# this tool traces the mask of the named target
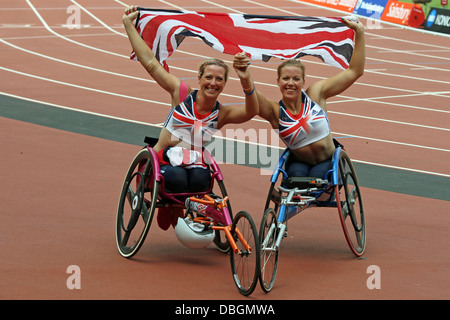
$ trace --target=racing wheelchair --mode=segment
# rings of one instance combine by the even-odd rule
[[[233,279],[240,293],[247,296],[252,293],[258,281],[260,256],[258,231],[252,218],[246,211],[239,211],[233,219],[230,201],[224,185],[223,176],[215,160],[207,149],[203,148],[203,156],[211,171],[211,180],[209,188],[205,192],[185,193],[173,193],[165,189],[164,177],[161,173],[159,160],[156,151],[152,148],[157,142],[156,138],[146,137],[144,141],[147,145],[137,153],[130,166],[124,180],[117,210],[116,225],[116,242],[119,253],[126,258],[130,258],[138,252],[147,236],[156,210],[170,209],[158,214],[171,214],[170,210],[174,208],[186,210],[184,218],[179,217],[174,228],[177,236],[181,243],[193,249],[199,249],[214,243],[220,251],[229,253]]]
[[[351,251],[358,257],[364,254],[366,242],[366,232],[362,197],[355,169],[348,155],[341,144],[334,140],[336,148],[332,158],[332,168],[326,172],[325,177],[288,177],[284,168],[290,153],[289,149],[284,150],[271,177],[271,182],[259,233],[261,256],[260,284],[263,291],[268,292],[272,289],[275,281],[278,266],[280,247],[282,239],[287,236],[287,224],[289,219],[311,206],[324,207],[336,207],[344,234]]]

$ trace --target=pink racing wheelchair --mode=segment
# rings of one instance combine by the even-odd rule
[[[124,180],[118,206],[116,224],[116,241],[119,252],[124,258],[130,258],[138,252],[147,236],[156,210],[164,208],[181,208],[186,210],[184,219],[179,216],[175,228],[176,235],[182,244],[194,249],[199,249],[214,243],[220,251],[229,253],[233,279],[240,293],[247,296],[252,293],[258,281],[260,257],[258,231],[252,218],[246,211],[239,211],[233,219],[230,202],[225,187],[221,171],[213,157],[207,149],[203,149],[203,154],[211,172],[211,181],[209,189],[203,192],[189,193],[171,193],[164,189],[164,178],[160,171],[160,165],[157,154],[152,147],[156,143],[157,139],[146,137],[147,146],[138,152],[131,164]]]

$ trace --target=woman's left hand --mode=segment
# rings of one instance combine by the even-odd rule
[[[250,63],[250,59],[246,54],[245,52],[240,52],[242,53],[239,53],[234,56],[233,67],[240,70],[245,71]]]
[[[356,32],[360,31],[364,31],[364,26],[361,21],[357,20],[354,20],[346,18],[342,18],[342,21],[350,28],[356,31]]]

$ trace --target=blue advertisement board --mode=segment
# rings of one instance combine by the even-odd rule
[[[354,9],[353,13],[359,15],[372,18],[373,19],[380,19],[383,12],[388,1],[389,0],[358,0],[358,1]]]

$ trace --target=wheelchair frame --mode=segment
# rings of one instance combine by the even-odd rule
[[[364,212],[360,189],[355,169],[349,157],[341,145],[335,142],[336,146],[332,159],[332,167],[323,178],[311,177],[288,177],[286,172],[283,168],[290,154],[289,149],[285,149],[271,177],[271,184],[266,202],[264,214],[261,223],[259,236],[261,243],[261,261],[260,284],[264,292],[269,292],[273,287],[275,281],[278,264],[279,250],[282,239],[287,236],[287,221],[310,206],[327,207],[337,207],[340,220],[347,243],[355,256],[360,257],[365,251],[366,238]],[[282,175],[282,182],[277,186],[280,174]]]

